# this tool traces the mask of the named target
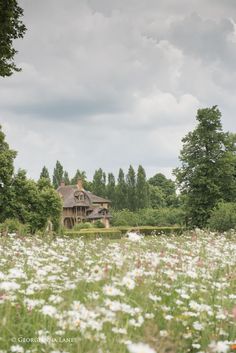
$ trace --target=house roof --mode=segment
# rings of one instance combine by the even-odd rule
[[[90,219],[100,219],[104,217],[109,218],[111,218],[111,216],[107,209],[103,208],[100,208],[98,207],[96,208],[85,218]],[[102,213],[102,211],[105,211],[106,213],[104,216]]]
[[[79,188],[75,185],[70,185],[64,186],[64,185],[58,187],[57,192],[62,196],[63,200],[63,206],[64,208],[68,208],[78,206],[84,206],[88,207],[92,205],[93,204],[106,203],[110,203],[111,201],[107,199],[95,195],[89,191],[83,190],[85,189],[79,190],[84,193],[85,197],[84,200],[80,200],[76,199],[75,194],[75,190],[76,192]]]

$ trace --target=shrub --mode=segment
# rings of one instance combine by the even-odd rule
[[[220,202],[213,210],[208,221],[208,225],[211,230],[220,231],[227,231],[227,230],[236,228],[236,203],[230,203]]]
[[[139,217],[137,213],[125,209],[123,210],[114,212],[113,210],[112,214],[113,218],[112,219],[112,225],[115,226],[136,226],[140,224],[139,221]]]
[[[127,210],[118,211],[111,214],[113,215],[112,224],[114,226],[146,226],[144,225],[151,226],[165,226],[180,225],[184,224],[185,213],[182,208],[160,208],[158,209],[144,209],[134,212]]]
[[[98,229],[82,229],[78,231],[73,231],[75,230],[69,231],[67,231],[66,234],[67,236],[78,237],[83,237],[87,239],[95,239],[99,237],[113,239],[120,238],[122,234],[120,230],[118,229],[102,229],[96,228]]]
[[[15,233],[23,236],[29,234],[30,230],[29,229],[29,225],[20,223],[19,220],[15,219],[7,219],[1,224],[0,231],[6,235],[10,233]]]
[[[93,225],[91,223],[87,222],[80,222],[82,223],[75,224],[73,228],[73,231],[78,231],[82,229],[89,229],[93,227]]]
[[[93,227],[96,228],[105,228],[105,225],[99,220],[97,220],[97,221],[93,223]]]

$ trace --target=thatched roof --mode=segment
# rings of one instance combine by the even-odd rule
[[[109,218],[111,218],[112,217],[108,211],[108,210],[104,208],[98,208],[100,207],[96,208],[85,218],[90,219],[100,219],[104,217]]]
[[[62,196],[63,200],[63,207],[65,208],[69,208],[77,206],[82,206],[89,207],[93,205],[107,203],[111,203],[111,201],[107,199],[95,195],[89,191],[87,191],[83,189],[79,190],[77,186],[72,185],[74,186],[69,185],[67,186],[63,185],[58,187],[57,192]],[[84,200],[81,200],[76,197],[78,191],[84,194]]]

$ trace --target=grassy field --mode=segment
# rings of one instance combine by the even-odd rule
[[[229,236],[203,233],[199,231],[187,233],[181,236],[164,235],[145,237],[141,239],[132,238],[86,240],[82,238],[59,237],[54,239],[35,237],[20,238],[13,236],[0,238],[0,352],[57,353],[61,352],[76,353],[94,352],[99,353],[140,353],[233,352],[233,345],[236,341],[236,233]]]

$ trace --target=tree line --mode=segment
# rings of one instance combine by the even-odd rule
[[[150,208],[156,208],[170,206],[177,206],[179,203],[179,199],[176,194],[176,189],[174,181],[165,177],[162,173],[158,173],[149,179],[147,179],[145,169],[140,165],[135,172],[135,170],[131,164],[126,174],[122,168],[119,169],[118,176],[116,179],[113,173],[106,174],[101,168],[97,169],[94,173],[92,181],[87,180],[86,172],[78,169],[73,177],[71,179],[68,173],[60,162],[57,161],[51,178],[54,188],[57,189],[63,180],[65,185],[76,185],[79,178],[83,179],[84,188],[99,196],[109,199],[112,203],[112,208],[118,210],[127,209],[133,211],[140,209]],[[40,174],[40,178],[46,178],[50,180],[50,175],[48,169],[44,166]]]
[[[1,223],[8,219],[14,219],[18,220],[23,224],[28,224],[30,228],[30,232],[33,233],[37,230],[41,229],[45,229],[49,220],[53,223],[54,230],[57,230],[60,224],[60,220],[62,207],[62,202],[57,192],[56,192],[47,178],[40,178],[37,182],[27,178],[26,171],[21,169],[15,172],[14,163],[17,153],[11,149],[5,139],[5,136],[0,125],[0,223]]]

